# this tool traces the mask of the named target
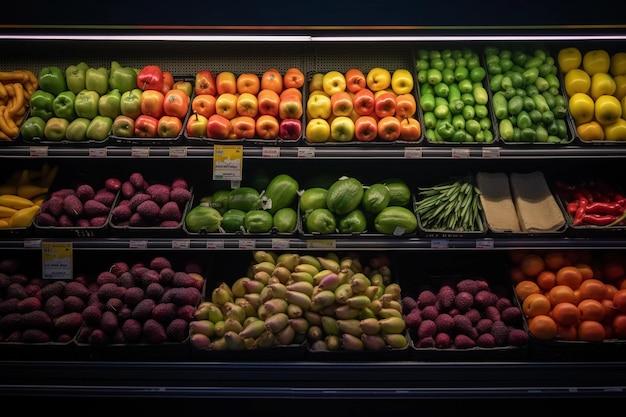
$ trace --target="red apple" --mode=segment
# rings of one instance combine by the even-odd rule
[[[299,139],[302,133],[302,123],[300,119],[289,118],[281,120],[279,130],[279,138],[287,140],[295,140]]]
[[[396,97],[391,93],[386,92],[381,94],[375,95],[375,100],[374,109],[377,116],[381,118],[389,116],[394,116],[396,109]]]
[[[356,93],[361,90],[367,86],[366,82],[366,78],[362,71],[356,68],[351,68],[345,73],[346,85],[346,89],[352,93]]]
[[[418,120],[412,117],[406,117],[404,118],[400,118],[401,128],[400,139],[408,141],[414,141],[418,140],[421,136],[421,125]]]
[[[223,116],[218,114],[214,114],[209,117],[207,124],[207,137],[215,139],[226,139],[230,134],[231,129],[230,120]]]
[[[255,119],[249,116],[237,116],[230,120],[231,127],[231,131],[237,139],[253,138],[256,132],[256,123]]]
[[[188,137],[207,137],[207,130],[208,118],[201,114],[197,113],[192,113],[189,117],[186,124],[186,133]]]
[[[349,92],[344,91],[334,93],[331,97],[331,105],[332,113],[336,116],[349,116],[353,109],[353,105],[352,98]]]
[[[365,115],[369,115],[374,112],[375,98],[373,92],[367,88],[363,88],[356,93],[353,98],[353,103],[355,112],[361,116]]]
[[[264,115],[260,115],[256,120],[256,134],[262,139],[276,139],[279,134],[279,123],[277,117],[270,115],[266,114]]]
[[[208,70],[201,70],[196,74],[195,81],[195,95],[205,94],[216,95],[217,93],[215,81],[215,77],[213,72]]]
[[[385,116],[379,120],[377,125],[378,135],[382,140],[387,141],[393,141],[399,138],[401,133],[401,125],[400,121],[397,117],[393,116]]]
[[[369,142],[375,139],[378,135],[378,124],[376,118],[372,116],[361,116],[355,120],[355,138],[359,141],[365,142]]]

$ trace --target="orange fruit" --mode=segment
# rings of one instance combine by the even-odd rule
[[[576,303],[577,298],[575,293],[573,289],[568,286],[564,285],[556,285],[551,289],[550,289],[547,295],[553,307],[554,306],[563,302]]]
[[[580,285],[578,289],[580,294],[580,300],[591,299],[597,300],[601,300],[605,298],[607,291],[605,284],[601,281],[597,279],[591,278],[592,279],[583,280]]]
[[[618,312],[613,303],[612,299],[605,299],[601,301],[601,303],[604,308],[604,322],[607,322],[613,319],[613,318]]]
[[[545,340],[549,340],[554,338],[557,334],[557,325],[553,318],[547,315],[539,315],[532,318],[528,320],[528,327],[529,331],[532,335],[538,339]]]
[[[522,309],[525,314],[529,318],[535,317],[539,315],[545,315],[549,313],[552,307],[549,299],[545,295],[538,293],[534,293],[528,295],[523,301],[522,305]]]
[[[577,326],[573,325],[567,326],[557,325],[557,332],[556,337],[557,337],[563,340],[569,341],[573,341],[577,340],[578,336]]]
[[[579,287],[583,280],[582,272],[577,268],[573,266],[564,266],[559,269],[556,273],[556,285],[566,285],[575,290]]]
[[[613,297],[613,301],[614,307],[622,313],[626,313],[626,289],[620,289],[615,293]]]
[[[542,256],[532,253],[528,253],[522,257],[519,265],[523,273],[530,277],[536,277],[539,273],[545,269],[545,263]]]
[[[618,290],[618,289],[615,285],[606,283],[604,284],[607,291],[605,295],[605,299],[613,300],[614,295]]]
[[[580,320],[583,321],[592,320],[601,322],[604,318],[606,313],[606,309],[602,302],[594,299],[588,298],[590,299],[585,299],[579,302],[577,307],[580,312]]]
[[[550,251],[545,254],[543,258],[546,268],[553,271],[556,271],[563,266],[564,266],[569,262],[565,256],[561,251]]]
[[[599,342],[604,340],[606,334],[605,329],[603,324],[597,321],[589,320],[580,323],[578,327],[578,339],[584,341]]]
[[[592,267],[588,264],[584,263],[578,263],[574,265],[572,265],[579,269],[583,276],[583,280],[594,278],[594,271]]]
[[[558,325],[568,326],[575,325],[580,321],[581,316],[581,312],[575,304],[566,302],[562,302],[554,306],[550,312],[550,316],[556,321]]]
[[[528,252],[527,250],[512,250],[508,252],[509,258],[511,262],[517,265],[520,264],[522,259]]]
[[[613,319],[611,325],[612,323],[613,335],[617,338],[622,339],[626,339],[626,314],[621,313],[616,315]]]
[[[556,282],[556,276],[554,272],[546,269],[538,274],[535,280],[538,285],[541,289],[545,291],[549,290],[555,286]]]
[[[515,289],[516,294],[522,302],[528,295],[536,293],[541,293],[541,289],[536,282],[529,280],[524,280],[516,284]]]

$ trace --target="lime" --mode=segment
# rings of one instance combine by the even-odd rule
[[[327,208],[326,200],[328,192],[326,188],[317,187],[313,187],[305,190],[300,196],[300,200],[299,208],[300,206],[300,211],[304,213],[310,210],[318,208]]]
[[[334,214],[329,210],[325,208],[317,208],[305,215],[305,221],[307,232],[314,233],[327,234],[334,233],[336,229],[336,219]]]
[[[366,231],[367,227],[367,221],[365,215],[362,210],[356,209],[348,213],[337,218],[337,227],[340,233],[362,233]]]
[[[273,216],[273,225],[276,230],[280,233],[291,233],[296,229],[298,216],[296,210],[290,207],[285,207],[276,211]]]

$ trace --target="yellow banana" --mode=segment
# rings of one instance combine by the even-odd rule
[[[16,209],[21,209],[31,207],[34,205],[31,200],[17,195],[10,195],[0,195],[0,205]]]
[[[32,206],[20,209],[10,218],[10,227],[15,228],[28,227],[31,223],[33,219],[37,214],[41,207],[33,205]]]

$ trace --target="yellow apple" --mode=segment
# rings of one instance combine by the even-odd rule
[[[597,49],[593,50],[589,50],[583,55],[582,64],[583,69],[591,76],[597,73],[608,73],[610,66],[610,56],[606,50],[602,49]]]
[[[588,122],[592,120],[594,116],[594,109],[595,105],[593,99],[588,95],[584,93],[576,93],[570,97],[569,102],[569,106],[570,112],[574,120],[576,125]]]
[[[317,118],[328,119],[332,112],[331,100],[329,96],[325,94],[317,94],[315,95],[310,95],[307,101],[306,111],[309,118]]]
[[[320,118],[313,118],[308,121],[305,129],[305,133],[307,141],[314,143],[322,143],[328,141],[330,137],[330,126],[326,119]]]
[[[618,117],[617,121],[609,125],[603,126],[605,134],[605,139],[609,141],[626,141],[626,120]]]
[[[332,70],[325,73],[323,77],[322,82],[323,90],[330,96],[338,92],[345,91],[346,87],[346,80],[344,74],[336,70]]]
[[[594,113],[595,119],[602,125],[608,125],[617,121],[622,116],[622,108],[620,102],[615,96],[609,95],[602,95],[595,100]]]
[[[367,73],[366,78],[367,87],[374,92],[386,89],[391,86],[391,73],[387,69],[379,67],[374,67]]]
[[[396,94],[404,94],[409,93],[413,91],[414,83],[413,76],[411,72],[405,69],[397,69],[392,73],[391,83],[391,87]]]
[[[616,83],[610,75],[606,73],[597,73],[591,76],[590,93],[591,97],[596,100],[603,95],[613,95],[616,90]]]
[[[341,142],[347,142],[351,141],[354,137],[355,129],[355,123],[350,117],[346,116],[336,116],[331,123],[330,128],[331,133],[331,137],[334,141]]]

